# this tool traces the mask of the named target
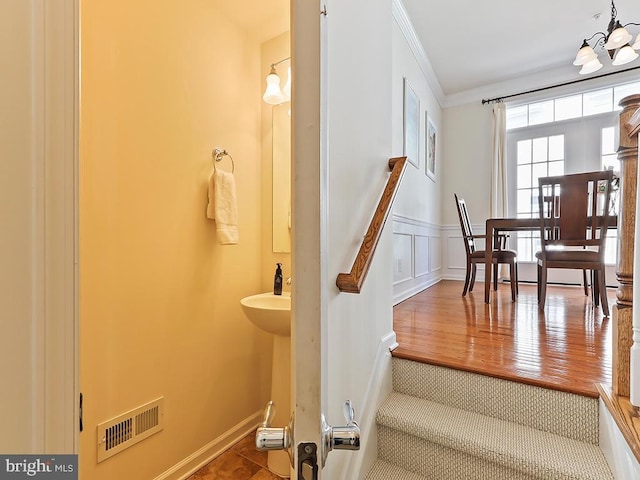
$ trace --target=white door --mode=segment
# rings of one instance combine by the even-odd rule
[[[310,1],[292,0],[292,67],[294,81],[292,123],[292,163],[293,233],[292,256],[293,271],[292,298],[292,377],[293,413],[291,451],[296,479],[312,480],[322,478],[322,470],[326,457],[332,449],[352,449],[359,444],[359,427],[351,422],[338,422],[338,430],[326,423],[323,411],[326,413],[328,297],[331,282],[328,275],[327,246],[328,189],[327,184],[327,124],[326,1],[318,0]],[[345,405],[345,416],[353,415],[353,411]]]
[[[322,456],[322,407],[323,375],[322,364],[323,326],[326,322],[326,267],[323,263],[322,252],[324,247],[326,190],[323,186],[323,174],[326,164],[326,139],[322,139],[324,118],[321,109],[321,56],[322,18],[320,1],[291,0],[292,63],[292,164],[292,288],[291,372],[292,420],[288,426],[271,425],[273,409],[266,407],[264,424],[256,431],[256,443],[264,450],[288,450],[293,464],[293,478],[316,479],[321,478]]]
[[[324,388],[322,350],[327,313],[326,287],[327,283],[326,263],[323,264],[322,254],[326,243],[326,227],[322,220],[326,213],[326,190],[323,186],[326,164],[326,140],[323,127],[321,57],[324,17],[321,13],[322,0],[305,1],[293,0],[292,5],[292,48],[294,88],[293,97],[292,164],[293,192],[293,239],[292,258],[294,282],[292,286],[293,312],[292,337],[292,384],[294,416],[293,451],[296,478],[321,478],[322,440],[321,415]],[[300,467],[305,460],[305,467]]]
[[[351,480],[375,461],[375,412],[385,393],[390,389],[389,350],[395,338],[392,329],[392,241],[390,228],[382,236],[360,294],[339,293],[335,276],[350,269],[389,176],[388,161],[393,152],[394,113],[402,117],[402,72],[393,70],[392,51],[394,32],[391,3],[384,0],[352,0],[348,2],[321,0],[292,0],[293,107],[292,124],[293,179],[292,308],[292,401],[294,420],[292,446],[297,479],[325,478]],[[352,402],[355,418],[362,427],[360,452],[335,452],[355,449],[357,426],[351,423],[353,410],[345,407],[347,399]]]

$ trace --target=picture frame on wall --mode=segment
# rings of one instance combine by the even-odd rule
[[[404,117],[403,121],[404,143],[403,155],[407,157],[407,160],[417,168],[419,168],[419,148],[420,126],[420,103],[418,98],[405,76],[403,89],[404,95]]]
[[[436,177],[437,159],[436,151],[437,133],[435,125],[430,117],[429,117],[425,111],[425,123],[426,127],[425,138],[426,139],[425,144],[426,149],[425,156],[426,161],[425,164],[425,172],[428,177],[435,181]]]

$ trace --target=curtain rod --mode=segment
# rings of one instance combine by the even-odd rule
[[[634,67],[623,70],[611,72],[591,77],[579,79],[567,82],[549,86],[540,88],[518,93],[494,98],[490,99],[483,99],[482,102],[483,105],[489,103],[495,102],[499,102],[505,99],[528,94],[547,90],[555,88],[569,85],[586,81],[592,80],[609,76],[623,73],[635,70],[640,68],[639,66]]]

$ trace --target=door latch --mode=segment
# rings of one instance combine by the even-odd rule
[[[314,443],[302,443],[298,445],[297,467],[298,465],[298,480],[317,480],[318,476],[317,445]]]

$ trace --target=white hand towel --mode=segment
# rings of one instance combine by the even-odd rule
[[[215,220],[217,237],[220,244],[238,244],[237,216],[237,206],[235,182],[233,174],[219,170],[214,170],[209,182],[209,187],[208,191],[209,201],[207,208],[207,217]]]

